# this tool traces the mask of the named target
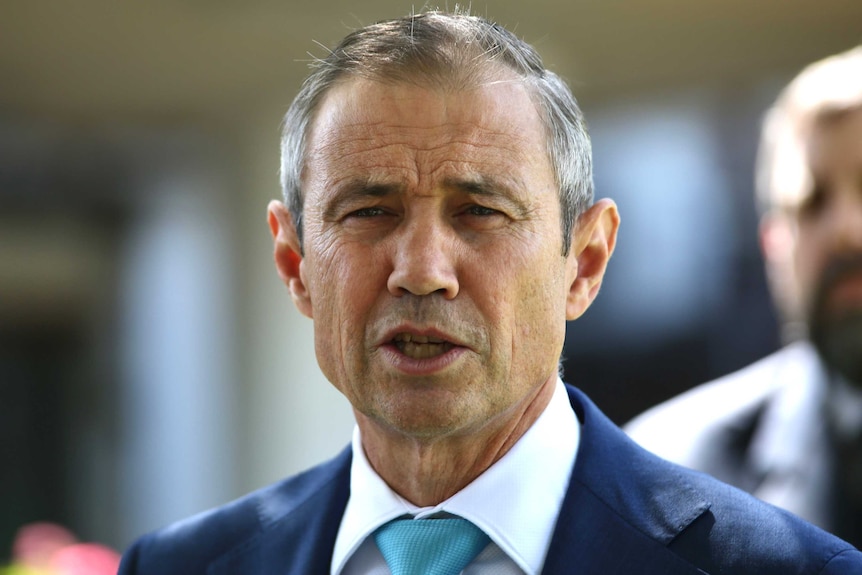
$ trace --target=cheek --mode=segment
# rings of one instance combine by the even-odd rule
[[[362,295],[363,286],[357,285],[357,272],[355,262],[360,261],[359,257],[351,254],[350,247],[337,242],[335,234],[314,230],[313,239],[306,251],[307,267],[316,271],[312,287],[312,296],[318,295],[313,299],[316,320],[319,313],[329,316],[344,311],[344,305],[350,303],[351,297]]]
[[[540,360],[544,363],[549,352],[562,344],[565,330],[565,271],[562,258],[557,253],[548,254],[541,250],[521,250],[504,254],[501,265],[490,266],[486,263],[476,268],[484,270],[480,280],[487,294],[485,301],[489,303],[485,312],[490,315],[501,330],[505,330],[510,341],[511,353],[527,361]],[[493,261],[490,257],[484,262]]]
[[[339,357],[343,335],[340,330],[344,327],[344,317],[350,313],[344,306],[345,301],[349,301],[344,289],[348,282],[346,276],[349,272],[337,256],[338,252],[333,244],[321,242],[319,234],[313,243],[309,242],[306,249],[306,268],[314,271],[309,274],[308,287],[312,305],[314,324],[315,350],[320,367],[330,380],[334,381],[341,369]]]
[[[534,284],[527,287],[524,292],[521,299],[522,303],[520,311],[519,333],[526,347],[530,349],[530,353],[541,354],[546,348],[555,349],[561,347],[565,331],[565,297],[559,281],[550,281],[551,278],[546,278],[546,283],[539,285]]]
[[[340,364],[356,361],[356,356],[362,353],[365,343],[365,330],[376,303],[385,287],[385,278],[382,269],[369,254],[365,253],[351,245],[332,242],[326,245],[325,249],[315,250],[313,260],[308,263],[316,272],[312,285],[312,302],[314,314],[316,343],[319,361],[327,363],[327,369],[343,370]]]
[[[804,296],[808,296],[826,264],[827,254],[821,249],[822,239],[818,234],[819,230],[815,228],[801,228],[795,246],[794,262],[796,281]]]

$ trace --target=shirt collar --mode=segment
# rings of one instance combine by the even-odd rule
[[[835,376],[831,383],[830,394],[827,401],[827,408],[830,413],[835,431],[839,437],[845,440],[854,440],[862,436],[862,392],[841,376]]]
[[[431,508],[419,508],[399,496],[377,474],[369,464],[362,449],[359,429],[355,426],[352,440],[351,493],[335,544],[332,563],[332,573],[339,573],[347,561],[367,537],[383,524],[397,517],[408,514],[421,517],[441,512],[455,514],[471,521],[480,528],[516,563],[527,573],[540,573],[565,494],[578,447],[580,429],[562,381],[558,379],[551,401],[533,425],[505,455],[470,484],[447,500]]]

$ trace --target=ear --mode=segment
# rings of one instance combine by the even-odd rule
[[[282,202],[274,200],[269,203],[267,210],[268,222],[274,243],[274,260],[279,276],[288,288],[295,306],[305,316],[312,318],[312,308],[310,295],[307,286],[303,271],[303,258],[301,254],[300,242],[290,213]]]
[[[761,250],[764,258],[767,282],[773,299],[784,323],[791,326],[794,322],[804,324],[803,305],[795,259],[798,243],[795,218],[791,213],[775,211],[762,216],[759,226],[759,237]]]
[[[759,223],[759,241],[762,254],[768,265],[784,262],[792,256],[794,241],[793,223],[788,215],[773,212],[764,214]]]
[[[603,199],[598,201],[579,217],[572,237],[567,265],[567,284],[569,288],[566,309],[566,320],[574,320],[581,316],[591,304],[598,294],[609,260],[614,250],[620,221],[618,211],[614,202],[609,199]]]

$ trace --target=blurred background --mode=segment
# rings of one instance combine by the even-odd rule
[[[81,538],[122,549],[141,533],[235,497],[331,456],[348,442],[353,419],[346,402],[321,376],[314,360],[311,322],[297,314],[273,268],[264,207],[277,196],[279,122],[305,74],[308,61],[357,26],[408,13],[414,5],[396,0],[247,0],[151,0],[147,2],[1,0],[0,5],[0,563],[7,561],[17,528],[40,519],[64,524]],[[568,326],[565,378],[588,391],[618,424],[664,398],[761,357],[780,344],[758,252],[751,182],[759,118],[780,87],[805,64],[862,42],[862,4],[856,0],[628,0],[490,0],[472,4],[472,11],[498,21],[540,49],[548,66],[568,79],[588,118],[594,141],[597,195],[616,199],[623,219],[619,242],[602,294],[584,318]]]

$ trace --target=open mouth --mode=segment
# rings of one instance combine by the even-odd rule
[[[862,309],[862,273],[848,274],[834,279],[826,286],[821,288],[822,292],[819,296],[820,300],[817,305],[828,315],[838,315]]]
[[[414,359],[429,359],[444,354],[453,348],[453,344],[442,339],[427,336],[417,335],[406,333],[399,333],[393,338],[392,343],[399,351],[408,357]]]

